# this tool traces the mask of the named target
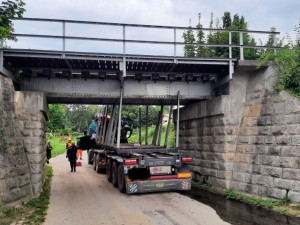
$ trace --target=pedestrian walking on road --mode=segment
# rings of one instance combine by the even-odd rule
[[[49,140],[47,143],[46,150],[47,164],[49,164],[49,161],[51,157],[51,152],[53,148],[52,149],[51,143]]]
[[[67,156],[70,162],[71,172],[76,172],[76,165],[77,151],[78,149],[74,142],[73,142],[71,146],[71,147],[68,148],[67,152]]]

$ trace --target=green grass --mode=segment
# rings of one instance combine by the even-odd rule
[[[286,196],[281,200],[274,200],[258,198],[242,194],[233,189],[229,189],[225,191],[222,190],[211,186],[211,185],[201,182],[194,182],[192,185],[195,187],[202,189],[222,195],[229,199],[240,201],[248,203],[252,205],[260,206],[280,213],[297,216],[300,216],[300,204],[295,206],[289,206],[290,200],[291,202],[290,197]]]
[[[170,128],[170,130],[168,140],[167,148],[174,148],[175,146],[175,136],[174,123],[171,123]],[[152,144],[152,141],[155,130],[155,126],[152,126],[148,128],[148,144]],[[138,143],[139,141],[139,137],[138,133],[139,133],[138,129],[136,130],[134,130],[134,135],[129,138],[128,142],[131,143]],[[167,129],[167,125],[164,125],[163,128],[163,133],[162,133],[160,145],[163,146],[165,142],[166,131]],[[145,139],[146,133],[145,129],[142,129],[142,144],[145,144]]]
[[[285,206],[287,206],[290,202],[290,198],[286,196],[286,197],[281,200],[273,200],[258,198],[251,197],[237,192],[233,189],[229,189],[223,193],[225,194],[225,195],[227,199],[241,200],[252,204],[261,206],[267,208],[272,209],[276,207]]]
[[[4,210],[0,212],[0,225],[8,225],[21,219],[24,218],[24,220],[23,224],[30,225],[39,225],[43,223],[45,221],[46,211],[48,207],[50,195],[51,183],[51,179],[53,175],[52,171],[52,167],[46,165],[46,174],[45,181],[43,189],[39,198],[37,198],[33,199],[26,203],[21,207],[18,208],[16,207],[9,208]]]
[[[300,204],[296,205],[292,207],[294,210],[299,210],[300,212]]]
[[[193,184],[193,185],[202,188],[200,189],[209,190],[213,187],[209,184],[205,183],[204,183],[200,181]]]

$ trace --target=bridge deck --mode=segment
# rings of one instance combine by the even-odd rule
[[[29,91],[41,91],[45,92],[49,103],[75,103],[98,104],[110,104],[114,103],[118,100],[120,93],[120,78],[122,75],[122,64],[125,56],[126,58],[126,76],[121,78],[124,82],[124,104],[140,104],[144,105],[163,104],[167,105],[172,103],[176,100],[177,90],[181,91],[182,104],[189,104],[193,102],[205,99],[210,98],[212,92],[210,80],[215,78],[219,74],[228,74],[230,59],[208,58],[193,58],[137,55],[107,54],[33,50],[3,49],[4,64],[6,68],[13,68],[16,80],[20,83],[20,90]]]
[[[244,48],[252,49],[259,48],[277,50],[276,41],[277,32],[184,27],[128,24],[87,21],[61,20],[36,18],[24,18],[17,21],[20,26],[12,36],[25,40],[37,47],[26,48],[26,41],[20,46],[25,49],[10,48],[3,48],[3,42],[0,41],[0,73],[12,78],[20,90],[27,91],[45,91],[49,103],[74,103],[111,104],[118,101],[122,84],[124,104],[171,104],[176,98],[178,91],[180,91],[181,104],[185,104],[209,98],[213,95],[215,89],[229,82],[233,76],[236,59],[232,58],[232,48],[239,48],[240,58],[244,60]],[[228,35],[229,43],[185,43],[182,39],[182,32],[193,31],[219,32]],[[193,58],[183,57],[183,48],[187,45],[212,49],[216,47],[226,49],[229,58]],[[243,37],[245,33],[274,36],[274,46],[262,46],[244,45]],[[73,47],[89,47],[86,51],[109,52],[118,52],[118,54],[82,52],[75,52]],[[240,37],[239,44],[232,42],[232,33],[238,33]],[[131,53],[144,52],[154,52],[159,55],[149,55],[127,54]],[[99,28],[102,32],[93,29],[94,33],[88,34],[90,24],[95,28]],[[56,28],[48,30],[45,26],[50,23]],[[146,45],[151,47],[140,51],[139,47]],[[80,26],[80,37],[74,25]],[[162,32],[168,35],[169,39],[163,39]],[[105,35],[113,33],[115,28],[116,36]],[[60,49],[59,51],[43,50],[43,49]],[[29,33],[26,27],[30,27],[33,33]],[[162,56],[158,54],[165,54],[173,56]],[[73,41],[77,41],[75,46]]]

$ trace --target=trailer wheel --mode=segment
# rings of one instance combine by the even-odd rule
[[[94,152],[93,157],[93,167],[95,171],[96,169],[96,158],[97,156]]]
[[[96,156],[96,172],[99,173],[100,173],[99,162],[100,159],[98,158],[100,157],[99,154]]]
[[[117,170],[118,166],[117,168],[117,163],[114,161],[112,165],[112,185],[113,183],[114,187],[117,187],[118,185],[118,181],[117,177],[118,169]]]
[[[106,176],[108,181],[111,182],[112,180],[112,170],[111,159],[107,159],[106,168]]]
[[[124,193],[126,189],[125,184],[124,168],[123,164],[120,164],[118,168],[118,174],[117,172],[118,182],[118,188],[121,193]]]

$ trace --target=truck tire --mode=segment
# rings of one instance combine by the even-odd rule
[[[118,182],[118,188],[121,193],[124,193],[126,190],[125,181],[124,168],[123,164],[120,164],[118,168],[118,174],[117,172]]]
[[[118,169],[116,161],[114,161],[112,165],[112,183],[114,187],[117,187],[118,185],[118,178],[117,180]]]
[[[97,154],[96,159],[96,172],[99,173],[100,173],[99,162],[100,158],[99,160],[99,154]]]
[[[111,182],[112,180],[112,170],[111,159],[107,159],[106,168],[106,176],[108,181]]]

